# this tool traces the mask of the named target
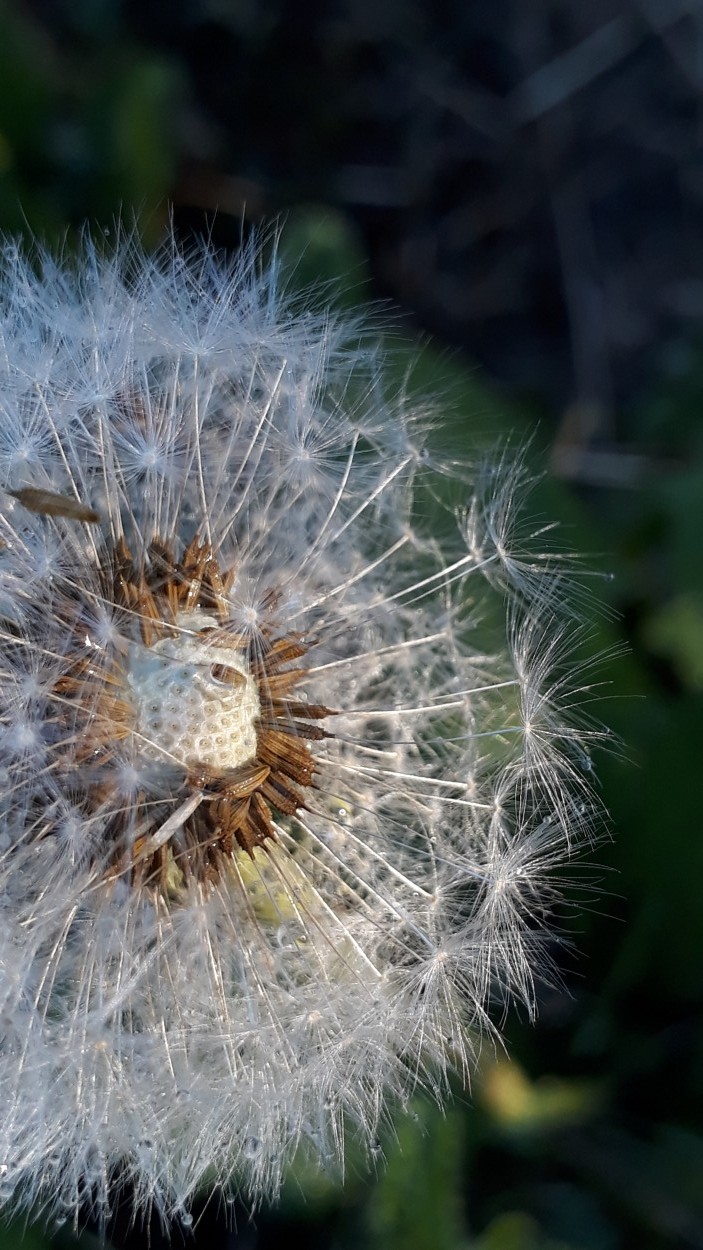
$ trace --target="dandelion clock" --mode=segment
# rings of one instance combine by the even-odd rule
[[[521,474],[504,460],[478,471],[425,447],[433,419],[388,395],[376,334],[291,302],[278,289],[276,260],[250,249],[231,262],[202,247],[183,256],[173,242],[151,259],[129,238],[104,257],[88,242],[71,263],[5,245],[0,280],[0,773],[0,1197],[7,1204],[74,1220],[82,1210],[105,1220],[120,1186],[128,1186],[137,1210],[182,1220],[203,1185],[254,1204],[277,1195],[286,1167],[298,1150],[341,1173],[348,1144],[372,1151],[384,1117],[400,1112],[418,1086],[442,1099],[451,1071],[468,1081],[481,1044],[512,995],[533,1009],[535,976],[544,975],[557,871],[590,830],[592,808],[583,766],[591,731],[573,718],[561,579],[539,539],[534,553],[514,521]]]

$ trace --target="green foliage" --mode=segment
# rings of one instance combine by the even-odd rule
[[[154,241],[161,234],[176,168],[176,132],[171,121],[178,99],[179,76],[173,64],[124,42],[111,24],[102,26],[88,45],[60,54],[49,42],[44,32],[10,5],[0,0],[0,227],[4,232],[36,234],[48,240],[61,241],[68,228],[81,228],[86,220],[110,226],[118,214],[139,214],[147,239]]]
[[[385,1166],[367,1197],[365,1219],[369,1244],[391,1250],[453,1250],[462,1243],[463,1223],[461,1188],[463,1165],[464,1116],[457,1108],[444,1115],[430,1105],[418,1101],[414,1115],[399,1121],[396,1140],[387,1146]]]

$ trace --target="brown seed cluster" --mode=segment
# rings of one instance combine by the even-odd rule
[[[86,806],[92,813],[112,809],[105,857],[107,871],[127,876],[132,882],[168,890],[184,880],[216,881],[227,859],[239,849],[251,855],[275,838],[275,821],[306,807],[306,791],[315,786],[315,760],[309,744],[331,736],[318,722],[333,714],[329,708],[303,700],[298,689],[307,669],[296,664],[312,645],[301,634],[281,632],[275,625],[276,593],[269,593],[264,604],[264,621],[247,637],[230,621],[228,597],[236,571],[221,570],[210,545],[195,536],[178,560],[168,545],[156,539],[149,546],[144,560],[135,561],[122,538],[104,565],[104,596],[124,618],[125,631],[147,648],[180,634],[179,621],[194,613],[213,621],[196,636],[218,656],[209,673],[212,680],[235,689],[247,681],[241,671],[244,666],[255,680],[259,701],[255,755],[237,768],[219,769],[194,759],[172,777],[167,799],[142,792],[129,806],[120,801],[114,767],[115,749],[134,733],[133,712],[126,685],[123,655],[118,646],[85,656],[85,631],[76,629],[76,653],[82,651],[54,687],[53,702],[60,710],[67,765],[80,777]],[[232,650],[233,666],[222,662],[222,651]]]

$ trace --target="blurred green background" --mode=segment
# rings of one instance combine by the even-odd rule
[[[565,542],[605,576],[593,586],[614,611],[593,614],[593,647],[619,654],[602,663],[600,715],[625,745],[598,761],[598,782],[614,833],[592,853],[594,890],[575,894],[562,966],[566,991],[544,990],[536,1028],[513,1016],[507,1023],[507,1056],[488,1054],[471,1094],[461,1092],[445,1115],[422,1102],[382,1145],[377,1176],[352,1161],[344,1191],[322,1175],[293,1174],[280,1205],[230,1228],[214,1206],[203,1209],[193,1235],[197,1244],[259,1250],[289,1245],[389,1250],[652,1250],[703,1246],[703,841],[699,827],[703,745],[703,167],[701,161],[703,10],[698,2],[576,5],[534,0],[530,20],[507,0],[480,16],[448,2],[433,18],[422,3],[316,3],[307,17],[288,3],[120,3],[108,0],[21,5],[0,0],[0,230],[70,244],[84,220],[102,228],[135,215],[147,246],[159,242],[172,211],[179,233],[210,231],[219,244],[235,247],[242,231],[284,214],[283,247],[296,283],[330,280],[337,299],[354,305],[386,296],[402,344],[394,364],[420,392],[438,395],[446,415],[442,437],[467,447],[501,438],[526,439],[536,468],[548,468],[533,509],[561,522]],[[7,1224],[0,1232],[1,1249],[94,1246],[94,1235]],[[115,1247],[148,1244],[124,1215],[110,1232]],[[150,1244],[166,1244],[156,1227]]]

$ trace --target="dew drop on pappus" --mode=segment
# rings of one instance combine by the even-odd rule
[[[244,1141],[242,1149],[245,1156],[250,1159],[255,1159],[261,1154],[262,1144],[260,1139],[254,1136],[249,1136]]]

